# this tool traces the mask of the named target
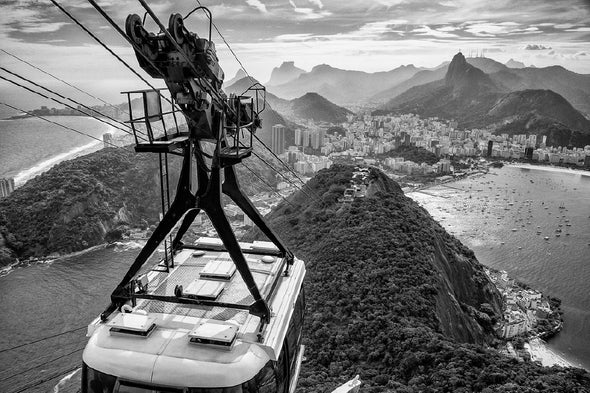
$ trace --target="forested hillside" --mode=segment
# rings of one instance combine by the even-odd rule
[[[17,257],[43,257],[52,254],[63,254],[81,250],[102,243],[111,236],[134,227],[144,228],[157,222],[161,210],[158,154],[137,154],[131,150],[107,148],[91,154],[58,164],[47,172],[32,179],[9,196],[0,200],[0,265],[9,263]],[[249,196],[266,188],[250,171],[239,165],[237,169],[242,186]],[[170,156],[169,165],[171,197],[174,193],[180,169],[181,158],[177,156]],[[271,171],[257,160],[248,163],[249,167],[266,178],[266,183],[277,183]]]
[[[397,184],[378,171],[372,172],[366,198],[356,198],[351,205],[343,205],[337,202],[351,179],[354,169],[348,166],[334,166],[317,174],[308,184],[307,190],[319,200],[314,202],[301,193],[290,199],[291,205],[283,204],[271,214],[270,222],[299,257],[307,262],[308,273],[305,286],[307,305],[304,339],[307,361],[304,365],[298,387],[300,392],[327,392],[359,373],[364,383],[362,392],[583,392],[590,388],[590,374],[578,369],[544,368],[532,363],[520,363],[485,347],[495,342],[490,327],[497,317],[501,302],[498,292],[491,284],[471,251],[450,235],[419,206],[403,194]]]

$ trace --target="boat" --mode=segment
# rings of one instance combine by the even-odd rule
[[[550,237],[546,236],[545,235],[544,240],[549,240],[549,238]]]

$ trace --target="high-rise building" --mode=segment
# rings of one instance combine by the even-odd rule
[[[312,132],[311,137],[311,145],[313,149],[319,149],[323,145],[323,141],[322,134],[320,131],[321,130],[317,130]]]
[[[310,131],[306,129],[302,133],[302,141],[301,145],[304,147],[309,147],[310,145]]]
[[[294,137],[294,143],[296,146],[300,146],[304,143],[302,143],[303,139],[303,130],[299,128],[295,130]]]
[[[491,141],[488,141],[487,157],[491,157],[492,155],[493,145],[493,141],[489,140]]]
[[[285,149],[285,125],[277,124],[272,127],[271,134],[271,149],[274,153],[278,155],[283,153]]]
[[[1,179],[0,180],[0,197],[6,197],[10,195],[14,190],[15,186],[14,179],[12,178],[3,178]]]
[[[111,147],[113,144],[113,134],[108,132],[103,134],[103,138],[104,148]]]

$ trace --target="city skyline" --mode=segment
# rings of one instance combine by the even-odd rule
[[[271,70],[283,61],[295,61],[295,65],[308,71],[314,66],[323,63],[339,68],[373,72],[390,70],[402,65],[412,64],[423,67],[434,67],[449,59],[459,51],[468,54],[482,53],[504,63],[511,58],[538,67],[561,65],[575,72],[590,74],[590,5],[585,1],[535,1],[529,0],[488,2],[484,1],[448,0],[434,2],[401,0],[348,1],[344,3],[333,0],[232,0],[214,4],[203,0],[202,5],[210,6],[216,24],[249,73],[263,83],[269,79]],[[23,0],[13,0],[1,4],[0,33],[4,49],[84,89],[114,102],[123,101],[118,93],[122,90],[145,87],[142,83],[52,4]],[[139,69],[132,49],[85,0],[59,2],[132,66]],[[64,87],[44,75],[0,51],[2,65],[50,87]],[[128,13],[144,14],[141,5],[136,2],[98,2],[122,28]],[[40,106],[43,101],[3,81],[1,98],[20,105],[35,104],[27,108]],[[150,4],[165,25],[172,11],[187,15],[195,4],[151,0]],[[234,76],[240,66],[216,33],[212,33],[227,80]],[[186,20],[187,28],[205,36],[207,23],[203,15],[196,13]],[[155,24],[148,19],[145,26],[151,31],[156,31]]]

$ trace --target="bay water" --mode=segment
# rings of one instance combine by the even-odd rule
[[[477,258],[484,265],[508,272],[509,276],[528,285],[544,294],[561,299],[564,313],[564,329],[548,342],[549,347],[572,363],[590,371],[590,267],[590,172],[568,170],[559,168],[521,165],[492,169],[488,174],[438,186],[409,194],[452,234],[474,251]]]

